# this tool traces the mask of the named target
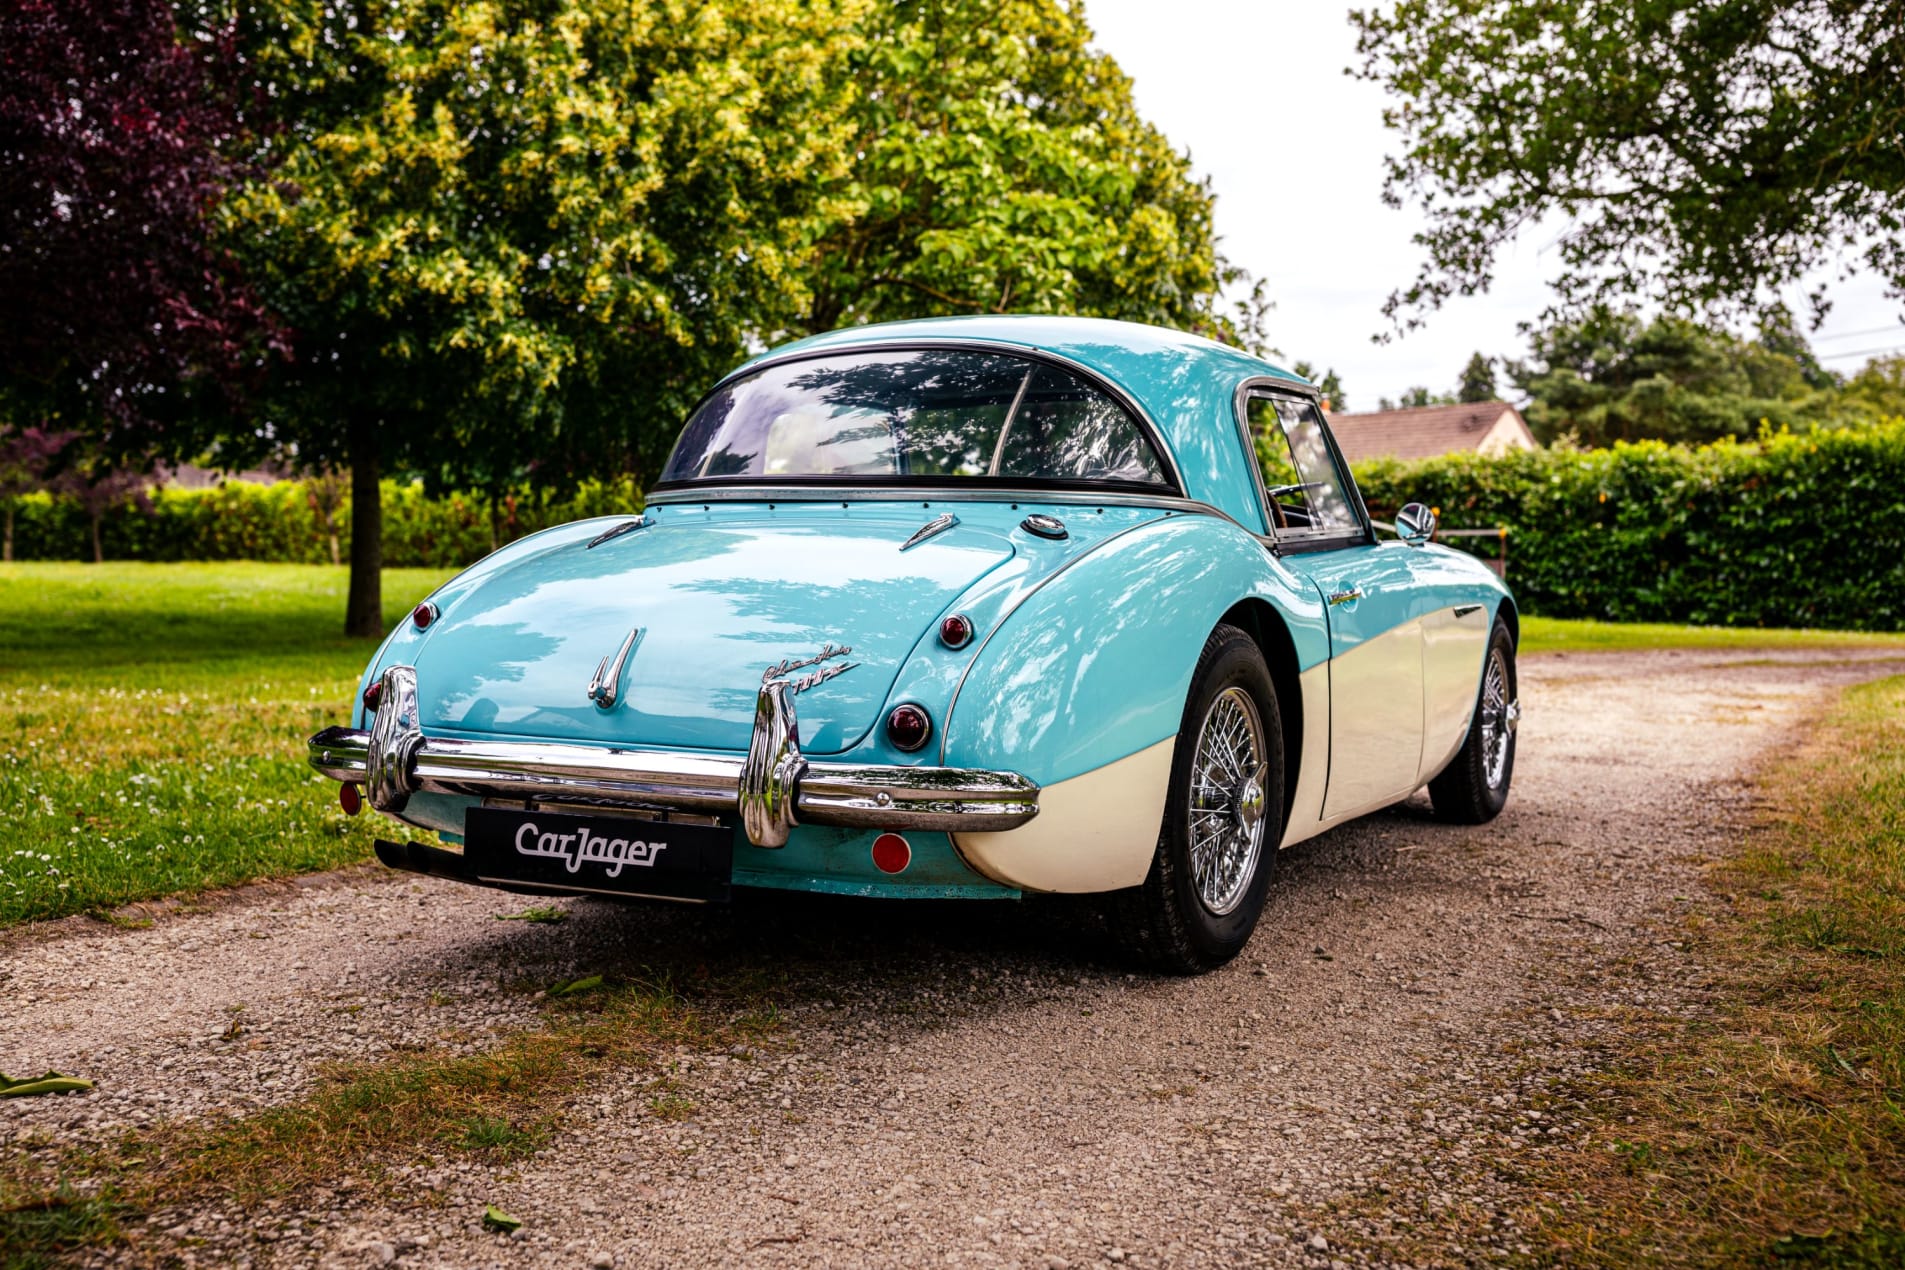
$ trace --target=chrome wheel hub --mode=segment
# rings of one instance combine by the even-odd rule
[[[1483,750],[1483,774],[1489,789],[1499,789],[1506,776],[1508,763],[1521,712],[1519,699],[1510,699],[1509,673],[1505,656],[1497,649],[1491,650],[1484,677],[1481,705],[1481,723]]]
[[[1192,764],[1189,815],[1190,854],[1199,899],[1210,912],[1221,917],[1236,908],[1249,888],[1261,850],[1267,811],[1265,745],[1261,720],[1254,701],[1244,689],[1231,686],[1213,699],[1200,725]]]

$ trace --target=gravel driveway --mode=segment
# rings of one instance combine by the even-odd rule
[[[679,1084],[698,1110],[684,1121],[655,1118],[644,1076],[581,1088],[551,1146],[514,1166],[446,1162],[415,1174],[413,1201],[370,1209],[325,1193],[262,1217],[211,1211],[157,1215],[145,1246],[172,1246],[190,1263],[665,1266],[741,1260],[766,1264],[1166,1265],[1495,1258],[1517,1250],[1512,1206],[1486,1160],[1505,1146],[1569,1138],[1567,1108],[1537,1110],[1542,1089],[1593,1064],[1599,1015],[1616,1002],[1699,1009],[1701,976],[1672,936],[1678,914],[1700,904],[1700,865],[1726,850],[1751,812],[1753,765],[1784,750],[1839,685],[1905,669],[1882,654],[1680,652],[1533,657],[1523,664],[1524,720],[1514,793],[1503,817],[1480,829],[1437,825],[1421,799],[1285,851],[1262,926],[1237,963],[1195,981],[1131,976],[1112,966],[1090,922],[1068,903],[880,905],[788,897],[711,910],[574,903],[563,925],[494,921],[525,906],[522,898],[359,870],[247,894],[134,931],[77,920],[0,935],[0,1071],[73,1071],[99,1080],[90,1097],[0,1102],[0,1151],[46,1132],[82,1139],[153,1119],[267,1105],[299,1094],[327,1059],[371,1056],[422,1041],[474,1048],[538,1020],[532,986],[596,972],[772,977],[786,1024],[761,1052],[683,1054]],[[1410,1222],[1459,1207],[1471,1244],[1412,1245]],[[526,1221],[513,1239],[479,1228],[486,1201]]]

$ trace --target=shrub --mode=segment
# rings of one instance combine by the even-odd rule
[[[331,563],[331,544],[311,490],[305,483],[287,481],[266,485],[235,481],[204,490],[158,489],[148,511],[127,505],[108,514],[101,529],[107,558],[164,561],[241,559],[301,563]],[[586,483],[572,498],[559,500],[531,491],[512,491],[492,505],[485,497],[459,493],[427,498],[421,485],[384,481],[384,561],[390,567],[458,567],[472,562],[501,544],[543,528],[580,518],[640,510],[643,499],[631,480]],[[15,550],[18,559],[91,559],[86,515],[74,500],[37,492],[20,498],[16,505]],[[349,501],[336,513],[340,551],[347,556],[349,545]]]
[[[1753,442],[1724,441],[1695,448],[1646,441],[1590,451],[1559,449],[1511,453],[1496,459],[1463,453],[1410,463],[1381,461],[1358,467],[1357,478],[1374,516],[1386,520],[1405,501],[1422,501],[1438,509],[1447,528],[1509,527],[1509,580],[1524,611],[1548,616],[1729,625],[1894,630],[1905,628],[1905,418],[1863,428],[1768,434]]]

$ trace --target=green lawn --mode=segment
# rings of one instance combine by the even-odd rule
[[[1520,651],[1529,654],[1562,651],[1610,651],[1675,648],[1732,650],[1806,648],[1897,649],[1905,652],[1905,633],[1875,633],[1807,629],[1739,628],[1642,623],[1611,623],[1588,619],[1553,619],[1529,616],[1523,618]]]
[[[152,897],[328,868],[367,857],[375,818],[347,819],[338,808],[334,785],[307,769],[301,744],[310,731],[341,718],[373,643],[341,636],[345,571],[321,567],[235,563],[178,565],[28,563],[0,566],[0,805],[9,813],[0,834],[0,925],[110,907]],[[391,570],[385,576],[386,622],[394,622],[446,576],[438,570]]]
[[[372,645],[339,636],[346,578],[340,568],[259,564],[27,564],[0,566],[0,805],[10,812],[0,832],[0,925],[114,907],[143,899],[328,868],[366,858],[382,817],[346,818],[337,807],[334,785],[307,770],[302,742],[313,730],[340,719]],[[1528,651],[1654,647],[1905,646],[1905,637],[1566,622],[1527,618],[1523,646]],[[385,578],[386,620],[393,623],[446,575],[435,570],[391,570]]]

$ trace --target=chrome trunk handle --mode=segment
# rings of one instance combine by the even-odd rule
[[[627,661],[642,634],[642,628],[634,628],[627,635],[616,653],[605,657],[598,666],[587,688],[586,696],[603,710],[611,708],[618,699],[620,681]]]

